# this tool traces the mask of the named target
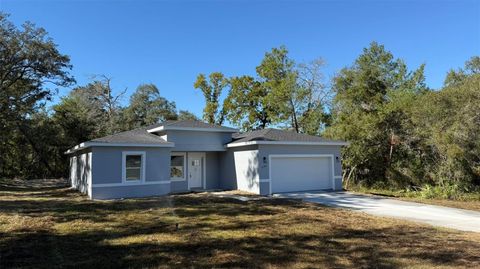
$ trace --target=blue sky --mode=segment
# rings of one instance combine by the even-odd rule
[[[201,93],[192,87],[197,74],[220,71],[228,76],[248,74],[252,75],[265,52],[276,46],[284,45],[290,50],[290,56],[298,62],[307,61],[320,57],[326,59],[325,76],[330,79],[340,68],[350,65],[366,46],[373,40],[383,44],[397,57],[404,59],[412,69],[426,62],[426,79],[429,86],[436,89],[442,85],[446,72],[451,68],[461,67],[467,59],[474,55],[480,55],[480,1],[261,1],[40,1],[0,0],[0,10],[11,14],[10,19],[17,25],[29,20],[46,29],[57,44],[61,52],[70,56],[74,67],[72,73],[80,85],[87,83],[92,74],[104,74],[113,78],[113,85],[118,91],[127,88],[130,95],[140,83],[155,83],[159,88],[162,95],[176,103],[178,109],[187,109],[201,116],[204,102]],[[59,96],[67,94],[70,89],[61,89]],[[128,96],[122,102],[128,103]]]

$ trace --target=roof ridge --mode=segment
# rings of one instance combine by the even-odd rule
[[[144,127],[139,127],[134,129],[122,131],[111,134],[108,134],[100,138],[106,137],[119,135],[124,133],[131,132],[139,130],[144,129]]]
[[[271,130],[272,132],[272,128],[266,128],[263,130],[267,130],[262,134],[265,136],[269,133],[270,133]]]

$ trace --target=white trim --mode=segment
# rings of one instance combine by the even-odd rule
[[[90,198],[92,198],[92,185],[93,181],[92,177],[93,173],[93,167],[92,158],[93,152],[89,152],[87,153],[88,159],[88,163],[90,168],[89,172],[89,176],[87,177],[88,181],[88,186],[87,193]]]
[[[207,163],[206,157],[206,153],[203,153],[202,159],[203,161],[203,165],[202,163],[203,167],[202,166],[203,170],[203,188],[206,189],[207,189],[206,186],[206,161]]]
[[[145,182],[146,170],[146,152],[144,151],[122,151],[122,182],[124,185],[127,184],[142,184]],[[126,157],[130,155],[140,155],[141,157],[141,178],[138,180],[132,181],[134,180],[126,180]]]
[[[77,174],[77,156],[74,156],[70,158],[71,162],[70,171],[70,180],[71,186],[75,188],[76,190]],[[72,175],[73,173],[73,177]]]
[[[213,128],[206,128],[198,127],[200,128],[190,127],[185,127],[167,126],[161,126],[154,128],[147,130],[149,133],[158,132],[170,130],[189,131],[193,131],[210,132],[222,132],[235,133],[239,131],[238,129],[233,129]]]
[[[246,146],[253,145],[323,145],[342,146],[348,146],[349,144],[348,142],[338,141],[321,141],[317,142],[301,141],[248,141],[246,142],[241,142],[237,143],[233,142],[226,145],[227,148]]]
[[[166,184],[170,184],[170,181],[145,181],[147,182],[139,183],[111,183],[99,184],[95,184],[91,185],[95,188],[102,187],[109,187],[128,186],[136,186],[151,185]]]
[[[269,176],[271,180],[270,179],[269,190],[269,195],[272,195],[272,189],[273,181],[271,172],[272,166],[272,157],[275,158],[280,158],[303,157],[303,158],[307,157],[315,158],[322,157],[331,158],[332,167],[331,171],[332,189],[335,189],[335,182],[334,178],[335,173],[334,168],[334,155],[332,154],[273,154],[269,155],[269,165],[268,163],[269,169]]]
[[[176,178],[171,178],[171,180],[169,181],[174,182],[182,182],[187,180],[185,179],[178,178],[180,179]]]
[[[79,150],[85,149],[86,148],[95,146],[96,147],[173,147],[175,146],[173,142],[169,142],[160,144],[154,144],[132,143],[118,143],[98,142],[83,142],[70,149],[63,153],[66,154],[70,154]]]
[[[190,173],[190,166],[189,168],[190,161],[189,159],[191,154],[195,155],[193,156],[197,155],[197,157],[200,157],[200,161],[204,160],[202,166],[203,173],[202,174],[203,179],[202,180],[202,188],[205,189],[206,189],[206,153],[204,152],[187,152],[187,165],[188,173]],[[187,187],[189,191],[191,189],[189,177],[187,177]]]
[[[174,181],[176,182],[181,181],[185,181],[187,178],[186,173],[187,175],[187,168],[186,170],[187,163],[186,152],[171,152],[171,155],[169,156],[183,156],[183,178],[173,177],[175,178],[170,177],[170,181]],[[170,168],[171,166],[171,159],[170,161]]]

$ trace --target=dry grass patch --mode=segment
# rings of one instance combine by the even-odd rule
[[[29,185],[23,183],[15,191],[10,184],[4,192],[0,185],[0,268],[20,267],[25,268],[79,267],[92,268],[142,268],[185,267],[204,268],[221,267],[274,268],[434,268],[480,267],[480,234],[441,229],[388,218],[380,218],[352,211],[325,207],[293,200],[275,199],[252,200],[246,202],[204,194],[191,194],[152,198],[117,201],[90,201],[77,193],[62,187],[24,187]]]

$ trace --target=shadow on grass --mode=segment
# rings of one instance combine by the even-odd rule
[[[3,240],[0,249],[2,268],[19,267],[49,268],[60,263],[62,267],[109,268],[139,268],[164,266],[173,267],[243,267],[254,268],[270,266],[287,267],[292,264],[301,263],[332,268],[397,268],[402,266],[394,261],[392,257],[423,260],[433,265],[452,265],[461,266],[463,262],[480,258],[466,253],[462,247],[468,247],[469,242],[455,242],[456,250],[431,249],[427,247],[420,247],[414,252],[401,250],[407,246],[404,242],[399,242],[398,239],[408,234],[401,229],[392,233],[391,230],[379,229],[364,231],[345,229],[336,229],[324,235],[275,235],[269,234],[262,237],[250,237],[220,239],[193,234],[191,230],[175,231],[170,228],[160,228],[145,226],[118,232],[97,231],[90,233],[60,235],[45,231],[12,237],[7,236],[8,240]],[[186,239],[179,242],[157,242],[153,239],[124,245],[116,245],[104,244],[105,240],[143,234],[145,233],[169,236],[175,234]],[[427,231],[422,231],[422,235],[416,234],[416,240],[431,240],[435,235]],[[368,238],[368,242],[360,244],[344,243],[345,240],[349,241],[353,238]],[[399,249],[381,247],[386,243],[391,244]]]
[[[72,225],[72,229],[59,231],[54,225],[46,225],[34,230],[0,230],[0,268],[20,267],[25,268],[110,268],[193,267],[197,268],[230,267],[259,268],[274,267],[375,268],[395,268],[404,267],[400,260],[413,260],[431,266],[445,265],[458,266],[480,266],[480,247],[480,243],[461,239],[442,236],[438,230],[416,226],[397,225],[393,227],[363,227],[329,221],[327,214],[339,214],[343,211],[305,204],[296,200],[280,199],[268,199],[244,202],[231,199],[191,194],[152,198],[97,202],[88,200],[76,193],[64,188],[50,189],[37,189],[30,189],[30,197],[22,190],[8,196],[0,196],[0,215],[52,216],[56,224]],[[73,229],[72,221],[87,221],[81,225],[93,223],[100,227]],[[312,211],[308,214],[291,216],[294,212],[307,209]],[[304,229],[305,224],[311,225],[312,230]],[[176,223],[180,223],[180,228],[176,229]],[[317,227],[324,227],[320,233]],[[290,228],[286,233],[285,226]]]

